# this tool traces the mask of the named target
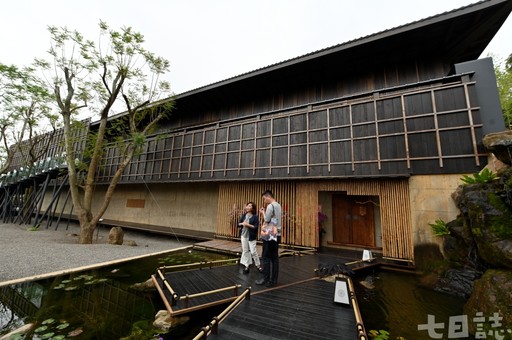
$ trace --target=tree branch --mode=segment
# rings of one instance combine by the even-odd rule
[[[103,64],[103,68],[102,81],[104,85],[110,96],[112,96],[112,93],[108,85],[106,78],[108,69],[107,68],[107,64],[104,60]]]

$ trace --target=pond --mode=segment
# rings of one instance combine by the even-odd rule
[[[371,330],[387,330],[391,335],[390,340],[400,336],[408,340],[431,339],[426,331],[418,331],[418,325],[427,323],[428,314],[435,315],[436,322],[444,322],[446,326],[444,333],[446,339],[447,335],[449,317],[463,314],[464,299],[420,287],[418,275],[385,271],[378,271],[373,274],[359,279],[367,282],[371,289],[366,288],[361,285],[357,285],[356,294],[367,332]]]
[[[158,266],[173,265],[217,260],[231,258],[223,254],[193,250],[182,250],[174,252],[89,271],[6,287],[0,288],[0,336],[29,322],[37,324],[34,330],[26,336],[18,339],[117,339],[128,336],[135,324],[142,335],[130,339],[156,339],[160,337],[151,327],[156,312],[165,308],[158,294],[154,291],[144,292],[133,289],[132,284],[146,281]],[[436,322],[443,322],[447,325],[450,316],[461,315],[464,300],[420,287],[417,275],[382,271],[377,271],[372,274],[356,277],[354,282],[365,281],[366,285],[356,284],[357,296],[367,331],[374,330],[385,330],[391,332],[390,340],[400,336],[408,340],[415,339],[429,339],[426,331],[418,332],[417,325],[427,323],[428,313],[436,316]],[[196,335],[202,327],[209,323],[224,307],[221,306],[189,315],[190,321],[161,337],[163,339],[188,339]]]
[[[193,250],[184,250],[110,266],[99,269],[6,287],[0,288],[0,336],[8,333],[27,323],[37,323],[34,331],[18,339],[71,339],[77,337],[81,339],[118,339],[129,335],[134,323],[142,330],[150,331],[151,335],[145,334],[143,338],[152,338],[152,329],[151,324],[157,311],[165,308],[157,292],[143,292],[133,289],[132,284],[146,281],[157,267],[164,265],[175,265],[226,259],[230,257],[223,254]],[[217,309],[190,315],[194,325],[179,328],[162,338],[186,338],[197,334],[200,328],[209,322],[218,311]],[[157,333],[153,338],[158,339]]]

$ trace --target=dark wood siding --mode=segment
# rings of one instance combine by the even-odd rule
[[[478,171],[486,160],[478,145],[482,137],[478,106],[474,98],[470,98],[474,84],[468,77],[453,77],[442,81],[396,89],[382,90],[322,103],[219,123],[195,129],[179,131],[166,137],[149,139],[143,152],[135,158],[125,171],[122,182],[141,181],[172,181],[307,178],[332,177],[407,176],[414,174],[456,173]],[[119,161],[116,148],[113,144],[106,150],[103,169],[98,175],[99,182],[108,183]]]
[[[184,100],[177,103],[177,109],[172,120],[162,126],[162,129],[174,129],[215,122],[283,109],[314,102],[347,96],[363,92],[374,91],[379,89],[414,83],[446,76],[450,69],[448,65],[440,61],[433,59],[427,62],[410,60],[380,65],[374,60],[368,59],[366,64],[360,60],[350,67],[338,60],[330,61],[334,68],[316,70],[315,74],[303,74],[297,70],[297,74],[266,83],[256,91],[248,89],[244,91],[233,87],[229,102],[220,102],[213,93],[210,100],[201,97],[201,101]]]

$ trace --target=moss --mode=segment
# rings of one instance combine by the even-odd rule
[[[502,214],[497,216],[493,216],[489,218],[489,230],[497,235],[500,239],[508,239],[512,238],[512,212],[502,199],[494,193],[488,193],[488,199],[490,204]]]
[[[471,296],[464,307],[464,314],[470,315],[474,315],[478,312],[482,312],[484,315],[489,316],[497,312],[502,318],[503,316],[501,329],[512,329],[512,296],[510,292],[512,289],[512,271],[508,270],[497,270],[491,269],[486,271],[482,277],[475,281],[473,292]],[[469,323],[470,331],[473,335],[476,330],[476,325],[473,321]],[[484,331],[496,330],[496,328],[491,328],[491,323],[484,323]]]

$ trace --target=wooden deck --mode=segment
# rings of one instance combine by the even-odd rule
[[[306,339],[310,338],[327,339],[340,334],[344,335],[344,339],[356,339],[356,321],[353,307],[333,303],[334,283],[321,280],[314,271],[321,265],[343,264],[354,260],[354,258],[337,256],[330,254],[315,254],[284,257],[280,258],[280,269],[278,285],[272,288],[255,285],[255,281],[262,276],[254,267],[249,274],[243,274],[243,267],[239,265],[229,265],[203,269],[169,272],[163,273],[164,280],[156,274],[154,278],[164,302],[168,300],[168,308],[174,316],[221,304],[226,304],[233,301],[248,287],[251,291],[250,298],[239,305],[220,326],[216,339],[260,339],[270,334],[277,339]],[[375,263],[355,264],[353,270],[360,270],[379,265]],[[204,295],[205,291],[214,293]],[[170,286],[172,290],[167,289],[166,284]]]
[[[259,294],[253,294],[249,300],[245,301],[231,313],[229,317],[219,326],[218,333],[210,335],[209,338],[216,339],[251,339],[258,340],[263,338],[282,339],[331,339],[335,338],[346,339],[356,339],[356,322],[353,309],[349,306],[340,305],[333,303],[334,284],[320,279],[314,279],[283,288],[269,291]]]

